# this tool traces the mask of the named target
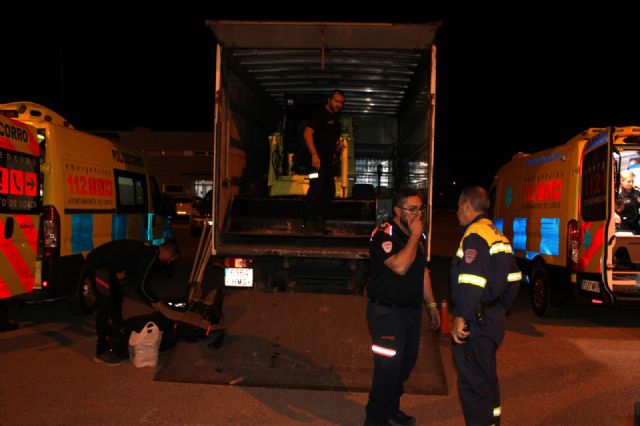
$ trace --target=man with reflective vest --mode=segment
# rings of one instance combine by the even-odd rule
[[[451,331],[454,343],[453,354],[458,371],[458,387],[466,425],[499,425],[501,411],[496,359],[496,352],[504,337],[506,313],[510,308],[517,294],[522,276],[513,256],[510,242],[495,226],[486,213],[489,209],[490,201],[486,191],[480,187],[470,187],[463,190],[458,201],[457,217],[464,233],[452,265],[451,277],[453,310],[454,318]]]
[[[374,230],[370,239],[371,279],[368,284],[367,318],[372,340],[374,370],[366,413],[365,425],[415,425],[415,419],[399,410],[400,400],[403,393],[403,383],[408,379],[417,359],[421,330],[422,303],[426,303],[431,319],[431,329],[439,328],[440,319],[434,300],[426,257],[426,239],[423,233],[423,216],[426,209],[420,193],[412,189],[401,189],[394,195],[393,219],[383,223]]]

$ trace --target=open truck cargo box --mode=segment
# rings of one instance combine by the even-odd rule
[[[368,260],[368,239],[373,228],[391,212],[390,194],[395,187],[410,186],[423,189],[428,207],[425,233],[430,238],[435,107],[435,35],[440,23],[412,24],[207,21],[217,41],[212,221],[213,225],[212,254],[222,256],[268,257],[284,269],[304,258],[310,271],[309,261],[346,262],[349,271],[361,271]],[[292,155],[303,143],[302,132],[309,115],[324,104],[329,93],[334,89],[343,90],[346,100],[341,114],[343,133],[350,139],[348,189],[342,198],[335,200],[328,226],[334,231],[332,235],[305,235],[300,231],[304,213],[304,195],[276,196],[269,190],[272,155],[270,144],[274,134],[282,135],[286,149]],[[371,191],[355,191],[370,186]],[[347,280],[353,288],[354,278]]]

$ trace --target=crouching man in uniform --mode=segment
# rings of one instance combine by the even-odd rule
[[[501,408],[496,361],[496,352],[504,337],[506,313],[510,308],[517,294],[522,276],[513,256],[510,242],[494,225],[487,215],[490,204],[486,191],[480,187],[471,187],[463,190],[459,198],[457,214],[460,225],[464,227],[464,233],[457,252],[452,262],[452,297],[454,318],[451,331],[454,343],[453,354],[458,371],[458,387],[466,425],[496,425],[500,423]]]
[[[96,317],[96,327],[97,341],[96,354],[93,359],[96,362],[111,365],[121,364],[122,360],[115,355],[109,341],[109,336],[112,330],[116,330],[123,319],[122,311],[123,297],[119,275],[123,272],[132,276],[132,283],[139,296],[147,303],[155,307],[160,301],[149,286],[152,273],[161,264],[168,265],[174,262],[179,258],[180,254],[177,244],[172,239],[157,247],[147,245],[141,241],[131,240],[115,240],[102,245],[96,248],[88,254],[85,264],[86,275],[94,282],[95,286],[97,312]]]

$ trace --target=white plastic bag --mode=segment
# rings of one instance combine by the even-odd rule
[[[140,332],[132,331],[129,340],[129,353],[132,364],[136,367],[156,366],[158,361],[158,355],[163,333],[154,322],[150,321],[144,326]]]

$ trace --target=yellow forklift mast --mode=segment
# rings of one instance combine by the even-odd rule
[[[268,179],[269,196],[305,196],[309,187],[310,174],[297,174],[292,169],[294,153],[288,153],[284,148],[282,132],[276,132],[269,135],[270,147],[270,155]],[[337,174],[335,178],[335,198],[347,198],[351,196],[355,175],[354,141],[349,133],[341,133],[337,150],[338,161]]]

